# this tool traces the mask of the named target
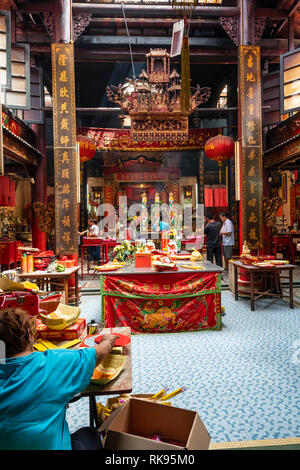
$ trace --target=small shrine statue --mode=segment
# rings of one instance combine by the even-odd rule
[[[251,253],[247,243],[247,241],[244,241],[242,249],[242,253],[243,255],[248,254],[250,254]]]

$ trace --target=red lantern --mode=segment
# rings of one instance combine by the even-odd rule
[[[220,135],[213,137],[208,140],[205,145],[205,153],[207,157],[213,160],[218,162],[219,168],[219,178],[221,183],[221,171],[222,163],[227,160],[233,157],[234,155],[235,148],[234,144],[234,140],[227,136]]]
[[[89,137],[85,135],[78,135],[77,137],[77,141],[79,145],[79,150],[80,160],[81,162],[85,162],[91,159],[95,156],[96,152],[96,145],[94,141]]]

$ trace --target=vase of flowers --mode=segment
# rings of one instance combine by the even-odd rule
[[[134,255],[136,250],[134,246],[128,241],[126,240],[119,245],[115,246],[111,254],[112,259],[117,261],[120,262],[124,262],[128,264],[132,263],[134,260]]]

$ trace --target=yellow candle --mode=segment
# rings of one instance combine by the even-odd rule
[[[163,389],[155,395],[150,398],[154,399],[160,399],[168,390],[167,386],[165,389]]]
[[[161,400],[164,401],[169,399],[183,392],[186,389],[183,387],[181,388],[180,388],[169,394],[162,397]]]

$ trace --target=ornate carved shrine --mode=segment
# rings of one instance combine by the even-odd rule
[[[170,56],[165,49],[153,49],[146,55],[147,63],[147,71],[143,70],[137,79],[126,79],[124,83],[117,86],[109,86],[106,88],[108,99],[120,106],[123,113],[122,119],[129,115],[131,119],[131,131],[132,139],[136,141],[158,141],[165,140],[175,142],[182,142],[188,139],[188,113],[182,113],[180,106],[181,80],[179,74],[174,68],[170,74]],[[202,103],[208,101],[211,93],[211,89],[207,87],[202,87],[198,86],[192,90],[190,101],[190,113],[194,111]]]

